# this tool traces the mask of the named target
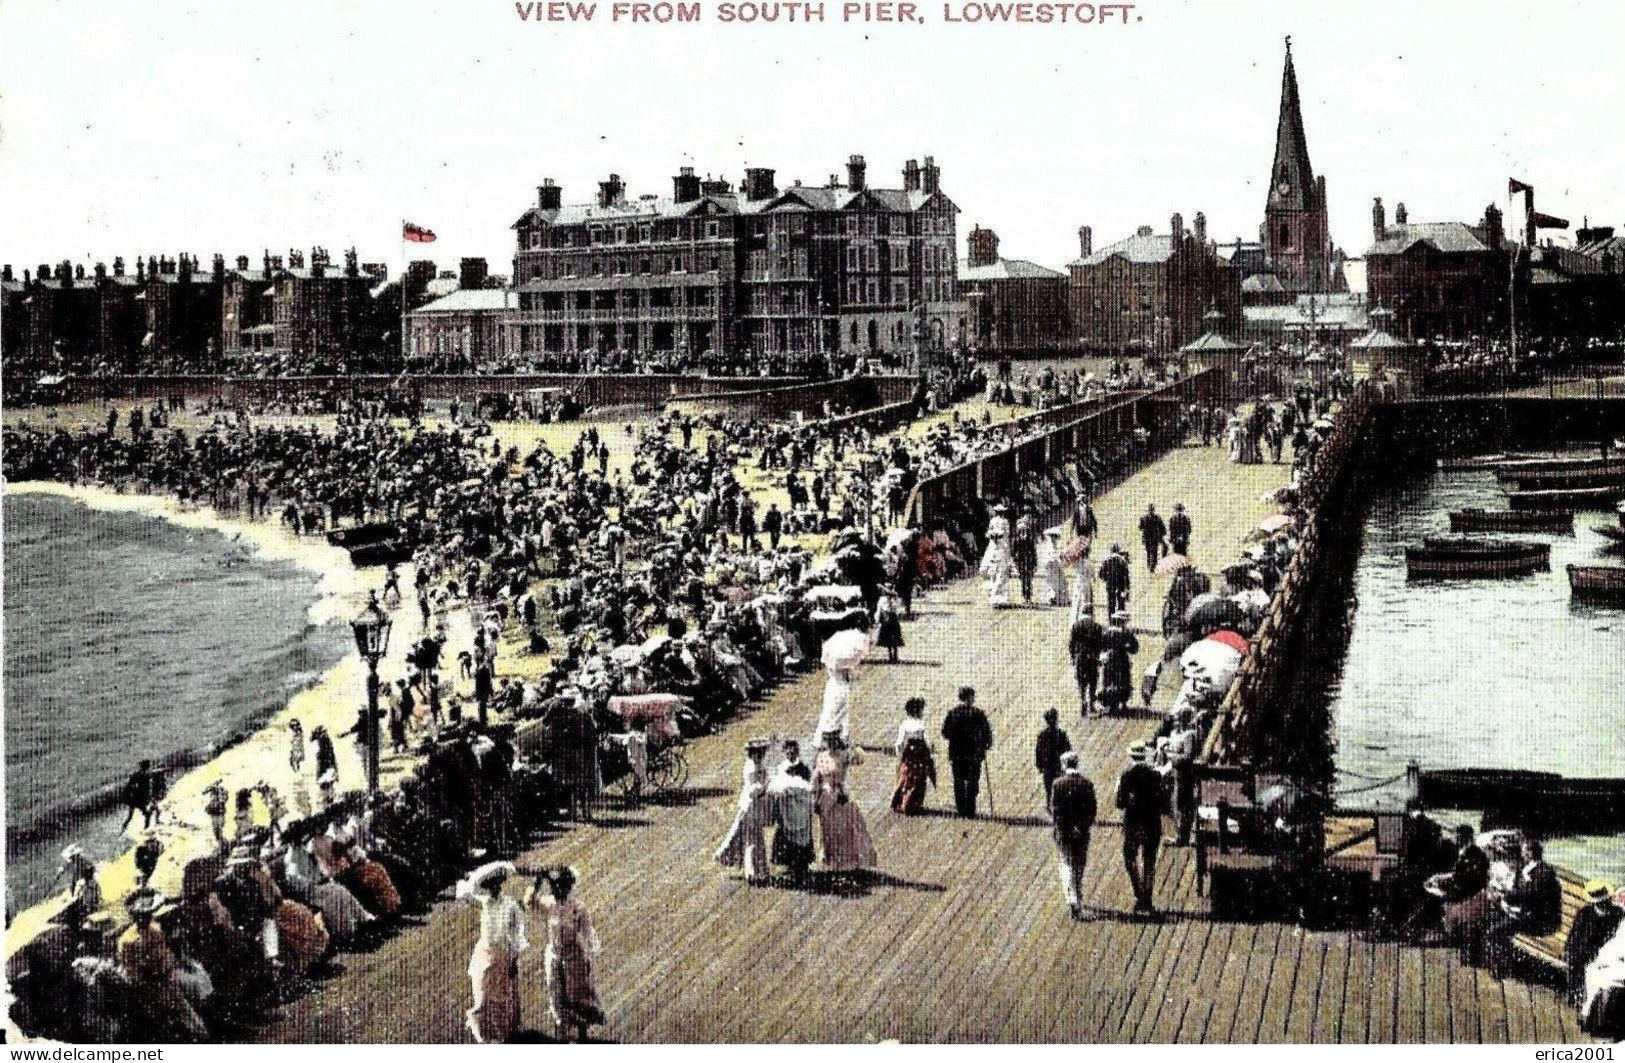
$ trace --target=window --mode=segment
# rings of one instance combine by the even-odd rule
[[[893,302],[900,304],[906,304],[908,301],[908,283],[900,280],[893,283]]]
[[[846,298],[849,303],[855,304],[861,302],[862,296],[861,282],[854,279],[848,279],[846,289]]]
[[[639,273],[646,275],[651,272],[651,261],[648,257],[644,257],[639,260]]]
[[[869,245],[866,249],[865,257],[867,270],[871,272],[877,272],[879,269],[879,264],[878,247],[874,245]]]
[[[709,259],[709,264],[708,268],[710,272],[719,272],[719,263],[720,261],[718,256],[712,255]]]
[[[858,217],[854,214],[849,214],[845,220],[845,230],[847,235],[854,236],[858,234]]]
[[[717,239],[719,227],[717,222],[712,221],[706,223],[705,230],[706,238],[711,239]]]
[[[1289,226],[1284,223],[1279,227],[1278,238],[1278,244],[1282,247],[1291,247],[1291,235]]]
[[[867,281],[866,293],[867,291],[867,301],[871,304],[876,304],[880,302],[878,281],[871,279]]]
[[[891,244],[891,268],[895,271],[903,271],[908,268],[907,255],[908,248],[906,244],[899,242]]]
[[[627,240],[627,229],[623,226],[617,226],[614,231],[614,239],[616,243],[625,243]]]
[[[862,261],[861,248],[856,245],[848,245],[846,256],[846,264],[849,271],[856,272],[862,268]]]

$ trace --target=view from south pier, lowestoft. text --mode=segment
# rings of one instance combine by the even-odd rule
[[[702,22],[783,24],[808,23],[922,24],[934,20],[950,24],[1007,23],[1065,25],[1129,25],[1144,21],[1137,3],[1065,3],[1000,0],[952,0],[938,5],[902,0],[844,0],[840,3],[793,0],[726,0],[702,3],[697,0],[615,0],[605,3],[568,0],[515,0],[514,9],[520,21],[536,23],[578,23],[599,21],[633,24],[697,23]]]

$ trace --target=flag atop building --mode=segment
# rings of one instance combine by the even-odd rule
[[[437,238],[433,231],[409,222],[404,222],[402,237],[405,242],[426,243],[434,242]]]

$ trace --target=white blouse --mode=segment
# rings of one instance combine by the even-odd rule
[[[928,734],[923,719],[912,717],[905,717],[899,725],[895,746],[895,752],[900,756],[908,740],[917,738],[925,742],[926,748],[930,750],[931,746]]]

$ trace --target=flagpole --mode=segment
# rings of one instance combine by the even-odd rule
[[[401,234],[400,238],[402,258],[402,273],[400,285],[400,368],[404,371],[407,364],[406,305],[406,297],[408,252],[406,236],[406,221],[403,217],[401,224]]]

